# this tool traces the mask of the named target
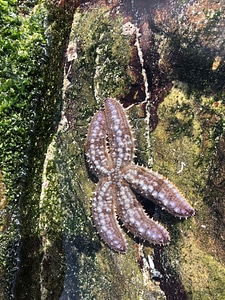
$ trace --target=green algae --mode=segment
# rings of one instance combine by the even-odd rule
[[[63,52],[68,34],[72,19],[73,10],[68,8],[53,6],[50,0],[45,4],[46,11],[45,26],[45,32],[48,38],[48,58],[45,65],[45,71],[43,75],[44,81],[44,87],[36,109],[35,130],[33,137],[31,140],[30,167],[27,178],[25,191],[22,204],[22,210],[21,214],[23,223],[21,257],[21,266],[15,289],[18,298],[23,299],[27,297],[26,295],[34,295],[38,298],[42,295],[47,298],[51,295],[58,299],[62,290],[64,270],[64,258],[62,252],[61,221],[60,201],[57,191],[58,187],[57,182],[58,178],[55,172],[54,162],[49,161],[47,165],[47,171],[46,178],[55,179],[54,183],[50,184],[43,194],[42,193],[44,184],[42,175],[46,152],[56,130],[60,115],[61,101],[62,97],[63,69]],[[30,266],[36,266],[30,272]],[[47,220],[46,225],[42,224]]]
[[[17,268],[18,258],[18,251],[20,244],[20,234],[19,230],[20,220],[20,206],[23,187],[25,181],[28,168],[28,154],[30,147],[30,138],[34,125],[34,118],[36,104],[43,87],[43,75],[46,56],[45,54],[47,41],[43,24],[46,14],[45,9],[40,6],[35,15],[32,13],[26,17],[21,14],[17,6],[17,1],[1,1],[1,32],[0,53],[1,57],[0,90],[0,154],[1,168],[6,189],[7,205],[2,213],[3,220],[7,220],[7,225],[1,237],[1,263],[4,289],[2,297],[6,300],[6,295],[11,293],[12,283],[12,279]]]
[[[1,236],[1,275],[2,283],[1,296],[5,299],[16,296],[21,299],[25,297],[39,297],[40,290],[39,279],[47,265],[52,261],[53,256],[48,255],[51,259],[46,259],[42,252],[40,234],[44,234],[39,219],[43,206],[40,207],[40,195],[42,187],[42,173],[45,153],[54,133],[59,117],[60,97],[63,73],[62,66],[64,42],[68,33],[68,28],[65,24],[70,24],[73,11],[67,11],[63,8],[52,6],[51,1],[45,5],[41,3],[35,7],[36,1],[23,1],[20,6],[16,1],[0,1],[1,15],[1,33],[0,52],[1,56],[0,91],[0,148],[1,168],[6,189],[7,204],[3,212],[4,231]],[[59,223],[60,217],[56,216],[52,223],[51,229],[46,239],[55,235],[55,240],[51,239],[52,247],[58,254],[58,264],[53,274],[62,273],[63,260],[60,256],[61,249],[60,228]],[[46,205],[45,209],[49,209],[49,215],[52,210]],[[18,268],[20,264],[20,273],[15,273]],[[60,286],[59,281],[56,291]],[[53,23],[52,18],[56,18]],[[41,271],[41,262],[43,267]]]

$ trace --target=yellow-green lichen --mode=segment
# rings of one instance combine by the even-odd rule
[[[166,269],[167,262],[177,272],[176,275],[181,280],[190,299],[212,299],[213,295],[217,295],[217,299],[223,299],[224,295],[222,284],[225,279],[224,266],[221,262],[224,256],[222,246],[223,240],[216,237],[214,227],[220,226],[217,220],[217,216],[209,205],[211,201],[205,202],[205,197],[213,197],[213,194],[208,192],[208,180],[213,159],[215,158],[215,150],[221,138],[224,126],[224,114],[225,112],[223,104],[218,107],[214,97],[204,97],[199,94],[187,92],[187,86],[182,83],[176,82],[170,93],[159,107],[159,123],[157,129],[152,135],[153,153],[154,163],[153,168],[163,174],[175,183],[188,200],[194,207],[197,215],[189,220],[180,221],[170,217],[166,214],[164,218],[168,224],[171,235],[171,242],[169,246],[165,248],[165,260],[164,265]]]
[[[215,298],[219,300],[224,299],[225,295],[224,287],[225,273],[225,267],[213,256],[208,254],[200,248],[193,235],[192,235],[187,238],[184,238],[183,244],[180,250],[180,274],[188,295],[190,299],[194,299],[199,300],[204,298],[209,300]]]

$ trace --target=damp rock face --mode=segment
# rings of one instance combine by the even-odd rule
[[[0,167],[1,225],[1,296],[5,299],[100,299],[211,299],[216,295],[219,300],[225,298],[223,286],[225,280],[224,253],[224,165],[224,114],[225,108],[224,81],[224,6],[222,1],[153,1],[147,5],[143,0],[126,3],[98,1],[80,4],[75,1],[60,1],[42,1],[36,6],[32,3],[4,2],[2,8],[5,17],[11,11],[12,27],[23,36],[12,36],[11,46],[3,45],[5,71],[1,77],[0,91],[1,95],[0,126],[1,163]],[[146,166],[162,174],[174,183],[195,209],[196,215],[192,218],[181,222],[143,197],[138,198],[148,214],[168,229],[171,241],[168,246],[154,246],[135,238],[123,228],[128,244],[126,254],[119,254],[108,248],[99,237],[91,219],[91,197],[98,179],[88,171],[84,151],[84,145],[89,124],[94,113],[103,106],[103,100],[108,97],[117,99],[126,107],[136,140],[136,152],[135,163]],[[9,56],[14,65],[12,70],[7,69]],[[14,86],[12,79],[15,74],[18,81]],[[10,34],[4,26],[4,37]],[[18,56],[13,55],[14,46],[17,50]]]

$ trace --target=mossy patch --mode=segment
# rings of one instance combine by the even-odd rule
[[[43,24],[46,17],[46,11],[42,5],[36,9],[36,13],[30,12],[30,14],[25,16],[21,13],[16,1],[0,1],[1,23],[0,56],[1,56],[0,87],[0,154],[1,168],[6,189],[7,205],[2,215],[3,221],[7,226],[1,236],[1,258],[4,276],[5,297],[12,287],[15,269],[17,269],[19,260],[18,255],[20,244],[20,207],[23,190],[23,186],[26,179],[29,163],[30,138],[34,129],[37,102],[40,98],[44,80],[43,77],[46,58],[47,38]]]
[[[185,84],[176,81],[171,91],[159,108],[159,117],[160,121],[156,130],[152,135],[154,167],[152,168],[163,174],[176,184],[179,189],[194,207],[197,215],[189,220],[180,221],[170,216],[166,213],[163,218],[168,224],[169,230],[171,234],[171,242],[169,246],[165,248],[165,270],[169,266],[176,271],[176,277],[180,279],[186,290],[187,294],[190,299],[210,299],[216,294],[218,299],[223,299],[224,295],[222,284],[224,281],[224,267],[221,262],[224,256],[223,251],[223,241],[215,236],[214,229],[215,226],[223,226],[218,224],[216,213],[213,213],[212,207],[205,202],[205,197],[213,197],[212,193],[208,194],[208,180],[213,159],[215,158],[215,150],[223,134],[225,109],[223,105],[224,99],[222,98],[217,106],[217,98],[213,97],[207,97],[195,92],[191,93]]]
[[[122,18],[119,14],[116,18],[110,16],[110,11],[105,8],[92,9],[87,13],[76,13],[74,19],[73,25],[70,38],[70,44],[76,45],[77,58],[74,60],[73,64],[76,69],[73,74],[72,85],[76,84],[76,91],[80,97],[83,93],[84,98],[94,98],[99,104],[105,97],[112,97],[119,98],[124,94],[124,90],[131,80],[128,68],[128,64],[130,57],[130,47],[128,37],[122,36]]]
[[[0,167],[2,171],[6,192],[7,205],[3,213],[3,223],[7,224],[1,237],[1,246],[0,257],[2,270],[4,299],[8,299],[9,295],[16,294],[17,298],[24,299],[25,295],[31,295],[35,298],[40,293],[40,270],[42,255],[41,250],[39,221],[40,213],[39,201],[42,184],[42,173],[46,150],[54,132],[59,119],[60,99],[63,71],[62,67],[64,43],[70,28],[66,26],[71,20],[71,15],[65,9],[51,4],[52,1],[48,1],[46,6],[44,1],[36,5],[38,1],[6,1],[0,0],[1,29],[0,50],[1,59],[0,84],[0,157],[1,163]],[[60,243],[55,242],[54,246],[57,246],[60,253]],[[19,266],[21,271],[15,279]],[[47,262],[43,260],[43,264]]]
[[[212,299],[216,297],[216,299],[220,300],[224,299],[225,295],[224,287],[225,273],[225,267],[217,260],[212,256],[208,254],[200,249],[198,244],[193,235],[187,239],[184,239],[184,242],[181,248],[180,257],[180,271],[181,277],[186,289],[189,299]]]

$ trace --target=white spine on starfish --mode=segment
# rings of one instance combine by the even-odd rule
[[[108,155],[106,143],[106,133],[105,116],[104,112],[101,110],[97,112],[96,112],[92,119],[89,129],[85,146],[86,153],[90,167],[95,172],[97,176],[101,177],[107,174],[112,164],[112,162],[110,156]]]
[[[119,193],[117,197],[116,202],[117,213],[119,217],[130,232],[136,236],[140,237],[141,239],[149,241],[151,243],[164,244],[168,243],[169,239],[169,234],[165,228],[158,223],[148,217],[140,203],[137,200],[135,194],[131,190],[129,186],[124,185],[119,189]]]
[[[108,138],[110,142],[109,144],[110,150],[110,155],[112,158],[115,167],[119,168],[126,165],[130,164],[132,162],[134,155],[134,148],[133,137],[132,133],[127,117],[121,104],[117,101],[109,98],[105,100],[105,111],[107,128]]]
[[[124,170],[124,178],[131,186],[135,190],[147,198],[149,198],[154,202],[162,207],[174,215],[180,217],[188,217],[194,215],[194,210],[187,202],[174,185],[161,175],[146,168],[134,165],[130,166]]]
[[[107,243],[114,250],[122,253],[126,252],[127,244],[117,221],[115,211],[114,198],[116,194],[116,190],[114,185],[107,178],[103,178],[98,183],[92,203],[92,214],[93,220],[99,234],[106,244]]]

